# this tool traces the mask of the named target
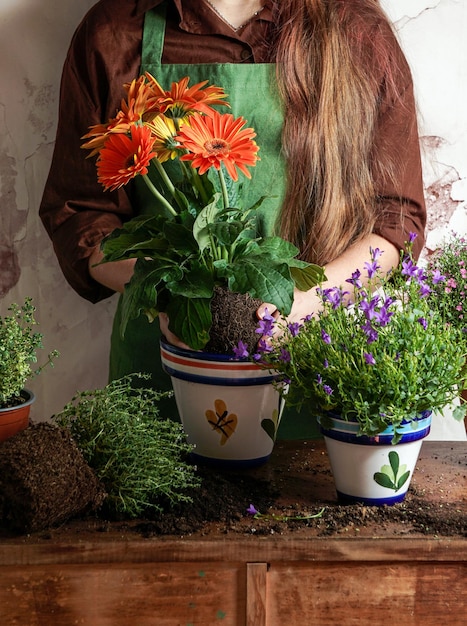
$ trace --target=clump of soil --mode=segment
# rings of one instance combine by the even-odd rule
[[[31,532],[43,529],[65,521],[91,508],[97,508],[102,504],[105,494],[103,488],[84,459],[76,444],[67,431],[47,423],[39,423],[29,427],[0,444],[0,525],[22,532]]]
[[[262,304],[261,300],[252,298],[249,294],[242,294],[234,293],[216,286],[211,304],[212,324],[209,343],[205,346],[204,351],[216,354],[233,354],[233,349],[237,347],[240,340],[247,345],[251,352],[256,345],[260,337],[256,331],[258,320],[256,314],[258,307]]]

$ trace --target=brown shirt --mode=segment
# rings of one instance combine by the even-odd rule
[[[40,209],[41,218],[51,238],[65,277],[75,290],[89,300],[96,301],[110,295],[110,291],[92,279],[88,271],[88,258],[104,236],[133,216],[131,204],[131,185],[112,193],[104,192],[97,179],[94,159],[86,159],[86,154],[81,148],[82,138],[90,125],[101,123],[116,114],[124,94],[122,85],[139,75],[144,14],[164,0],[101,0],[86,15],[73,37],[64,66],[60,94],[59,120],[54,154]],[[162,63],[233,63],[270,62],[270,43],[273,31],[271,1],[267,1],[264,9],[237,33],[202,0],[172,0],[168,5]],[[404,151],[405,166],[397,182],[397,189],[389,189],[383,182],[378,190],[381,199],[381,219],[374,230],[402,249],[410,231],[418,233],[416,253],[422,248],[425,223],[425,212],[418,139],[414,122],[415,111],[410,73],[407,67],[406,85],[401,91],[400,102],[382,108],[380,135],[390,134],[395,152]],[[405,199],[405,229],[400,226],[400,197]]]

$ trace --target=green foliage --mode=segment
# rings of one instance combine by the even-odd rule
[[[135,376],[144,380],[150,377],[140,374],[135,374],[112,382],[104,388],[78,393],[54,419],[60,426],[69,428],[71,433],[83,455],[105,487],[107,494],[106,504],[112,512],[132,518],[139,516],[147,509],[163,510],[164,505],[191,500],[186,491],[199,485],[199,479],[196,475],[196,468],[185,460],[192,447],[187,445],[181,424],[159,417],[158,400],[168,395],[149,388],[133,389],[132,380]]]
[[[463,333],[462,337],[467,344],[467,238],[454,234],[429,258],[428,267],[429,275],[435,278],[433,289],[430,299],[431,305],[439,311],[445,321],[460,329]]]
[[[47,362],[33,371],[31,364],[37,362],[37,350],[43,349],[42,334],[33,329],[37,324],[34,315],[35,309],[30,298],[26,298],[24,304],[20,306],[14,303],[9,308],[11,315],[0,317],[0,407],[13,406],[18,403],[20,393],[28,379],[39,374],[46,365],[53,365],[53,359],[58,356],[58,351],[53,351],[49,354]]]
[[[136,258],[135,271],[123,294],[122,322],[121,331],[123,335],[129,321],[144,312],[152,322],[161,310],[169,314],[170,330],[195,350],[203,349],[208,341],[212,322],[210,304],[216,286],[222,286],[236,293],[248,293],[253,297],[275,305],[282,314],[286,315],[290,312],[293,300],[294,287],[305,290],[319,283],[324,277],[323,268],[297,260],[299,249],[278,237],[262,237],[257,224],[256,211],[263,199],[247,210],[231,207],[232,201],[238,201],[239,192],[231,183],[223,189],[230,194],[228,199],[219,191],[222,186],[213,173],[196,179],[198,185],[205,184],[206,191],[211,194],[207,203],[187,191],[183,208],[173,215],[159,214],[132,219],[107,237],[103,242],[104,262]],[[224,182],[224,175],[221,168],[219,175]]]
[[[409,258],[403,258],[397,271],[385,277],[376,272],[365,288],[356,273],[349,280],[349,292],[337,288],[321,291],[322,313],[304,322],[297,334],[287,327],[280,337],[272,340],[274,352],[262,355],[263,362],[290,381],[286,402],[301,405],[304,401],[319,418],[333,411],[348,420],[357,420],[361,434],[372,436],[392,425],[396,430],[403,420],[410,420],[424,411],[439,410],[455,400],[465,385],[466,374],[465,369],[466,351],[459,328],[446,323],[442,315],[433,307],[427,294],[431,288],[423,271],[415,266]],[[465,406],[458,406],[453,415],[460,420],[465,415]]]

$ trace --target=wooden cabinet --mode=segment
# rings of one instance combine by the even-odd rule
[[[467,534],[448,537],[408,533],[401,527],[367,529],[364,535],[318,537],[312,533],[258,536],[232,534],[204,537],[200,535],[184,538],[141,538],[115,527],[104,532],[86,533],[78,523],[37,536],[0,538],[0,626],[192,626],[302,626],[373,625],[393,623],[402,626],[453,626],[467,623]],[[431,471],[445,499],[454,498],[459,511],[467,513],[466,445],[458,443],[425,446],[417,471],[416,488],[421,489]]]

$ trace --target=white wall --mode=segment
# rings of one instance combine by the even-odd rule
[[[25,296],[32,296],[38,308],[38,317],[47,349],[56,348],[62,353],[53,370],[48,370],[30,384],[38,397],[33,410],[34,419],[45,419],[63,407],[76,391],[98,387],[106,383],[108,346],[111,319],[115,303],[112,299],[94,306],[79,298],[63,279],[48,238],[37,216],[38,207],[50,163],[56,126],[59,83],[61,68],[72,33],[93,0],[0,0],[0,52],[1,66],[0,99],[0,314],[4,315],[10,302],[22,302]],[[428,245],[433,246],[443,232],[452,228],[467,233],[467,116],[464,112],[467,99],[467,49],[464,35],[467,31],[467,2],[463,0],[383,0],[383,4],[395,23],[414,74],[421,116],[421,132],[425,158],[425,185],[430,214]]]

